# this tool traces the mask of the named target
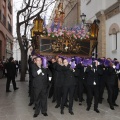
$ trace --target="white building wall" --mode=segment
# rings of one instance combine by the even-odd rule
[[[109,57],[113,59],[114,58],[118,58],[120,61],[120,46],[119,48],[120,44],[120,32],[118,33],[117,34],[117,50],[112,51],[114,50],[112,49],[114,46],[114,42],[112,41],[116,38],[112,35],[109,35],[109,31],[110,27],[113,23],[117,23],[119,26],[120,28],[120,13],[111,18],[106,21],[106,35],[107,33],[106,38],[106,44],[107,42],[106,47],[106,57]]]
[[[119,0],[103,0],[104,2],[102,3],[105,3],[104,6],[105,4],[104,8],[105,6],[104,10],[105,9],[109,7],[118,1]],[[97,1],[98,1],[99,0],[97,0]]]
[[[90,0],[92,1],[88,0],[81,0],[81,13],[87,14],[86,15],[86,20],[92,20],[92,21],[97,17],[94,15],[100,11],[105,10],[117,2],[119,0]],[[120,28],[120,14],[118,14],[116,15],[111,18],[107,20],[106,21],[106,57],[109,57],[113,59],[114,58],[118,58],[120,61],[120,49],[119,44],[120,46],[120,31],[117,35],[117,50],[114,50],[113,52],[112,48],[114,47],[112,39],[113,39],[113,35],[109,35],[109,31],[110,27],[113,23],[117,23],[119,26]],[[90,1],[89,3],[87,2]]]
[[[118,1],[116,0],[90,0],[92,1],[88,0],[81,0],[81,13],[87,14],[86,15],[86,19],[88,20],[92,20],[92,21],[96,18],[95,14],[102,10],[104,10],[111,6],[112,5]]]

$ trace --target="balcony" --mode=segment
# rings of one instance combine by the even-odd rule
[[[11,14],[12,14],[12,7],[10,2],[8,2],[8,9]]]
[[[8,21],[8,30],[11,34],[12,32],[12,27],[10,23]]]

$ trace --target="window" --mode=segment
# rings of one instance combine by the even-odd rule
[[[117,49],[117,33],[113,34],[112,35],[112,43],[111,41],[112,45],[112,51],[118,50]]]
[[[11,19],[8,14],[8,21],[10,25],[11,23]]]
[[[118,24],[117,23],[113,23],[110,27],[109,32],[110,37],[111,35],[111,42],[112,52],[116,51],[117,49],[117,41],[118,37],[117,39],[117,33],[118,33],[120,29]]]

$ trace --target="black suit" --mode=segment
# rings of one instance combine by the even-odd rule
[[[114,68],[110,67],[108,69],[108,77],[107,81],[108,91],[108,101],[110,105],[110,106],[114,106],[113,105],[115,102],[117,98],[118,94],[118,77],[116,73],[116,70]]]
[[[9,62],[6,64],[7,76],[7,80],[6,87],[6,91],[9,91],[10,83],[12,79],[13,88],[15,91],[16,87],[15,77],[16,73],[16,66],[14,62]]]
[[[79,102],[82,102],[83,98],[83,94],[84,90],[87,91],[87,86],[86,82],[87,74],[85,72],[86,67],[85,67],[80,64],[78,64],[76,68],[77,68],[78,76],[78,81],[79,85],[78,83],[79,89]]]
[[[57,63],[57,62],[53,63],[49,66],[49,67],[52,73],[52,83],[51,81],[52,84],[50,89],[49,96],[50,98],[53,94],[53,101],[56,101],[56,97],[57,99],[56,95],[57,96],[55,83],[56,81],[57,73],[55,69],[56,69]]]
[[[103,74],[99,76],[99,102],[102,103],[103,96],[105,85],[107,87],[106,81],[107,81],[108,76],[107,67],[103,66],[105,65],[100,65],[101,69],[103,69]]]
[[[101,76],[103,74],[103,70],[99,67],[101,66],[93,67],[89,67],[91,66],[87,67],[86,71],[87,75],[87,95],[88,93],[87,97],[88,95],[87,101],[87,105],[90,109],[92,103],[92,99],[94,95],[94,109],[97,109],[98,107],[98,103],[99,93],[98,89],[99,91],[98,87],[99,83],[99,79],[98,79],[100,74]]]
[[[70,69],[70,65],[66,66],[63,67],[64,75],[63,90],[63,97],[61,105],[61,109],[63,110],[64,109],[64,105],[65,105],[68,94],[69,94],[69,111],[72,111],[73,103],[73,99],[75,87],[76,82],[75,79],[75,72],[72,72],[74,71]]]
[[[47,69],[41,68],[39,68],[35,63],[32,67],[33,84],[35,97],[35,114],[39,114],[40,110],[40,108],[42,113],[46,113],[47,111],[47,92],[48,80],[47,78],[49,73],[49,76],[51,76],[51,74],[49,70]],[[37,71],[39,70],[39,69],[43,70],[41,71],[43,72],[38,75]]]
[[[30,103],[34,103],[34,95],[33,82],[32,69],[32,65],[33,67],[34,63],[35,62],[31,61],[29,63],[29,93],[30,99]]]
[[[62,66],[57,63],[56,67],[55,68],[57,74],[56,75],[56,79],[55,84],[57,96],[57,105],[60,105],[61,104],[61,100],[63,95],[63,87],[64,77],[63,70],[63,66]]]

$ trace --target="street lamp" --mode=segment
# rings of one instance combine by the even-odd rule
[[[101,21],[97,19],[96,18],[92,24],[91,23],[90,30],[90,35],[92,39],[96,39],[97,40],[99,28],[99,26],[98,26],[100,22]]]
[[[81,19],[84,25],[86,16],[83,12],[81,16],[80,14]]]
[[[34,47],[32,47],[36,50],[34,51],[39,54],[40,50],[40,36],[43,32],[43,26],[44,22],[42,18],[41,18],[39,14],[38,15],[33,21],[34,26],[33,27],[31,30],[31,37],[33,41],[34,45]]]

